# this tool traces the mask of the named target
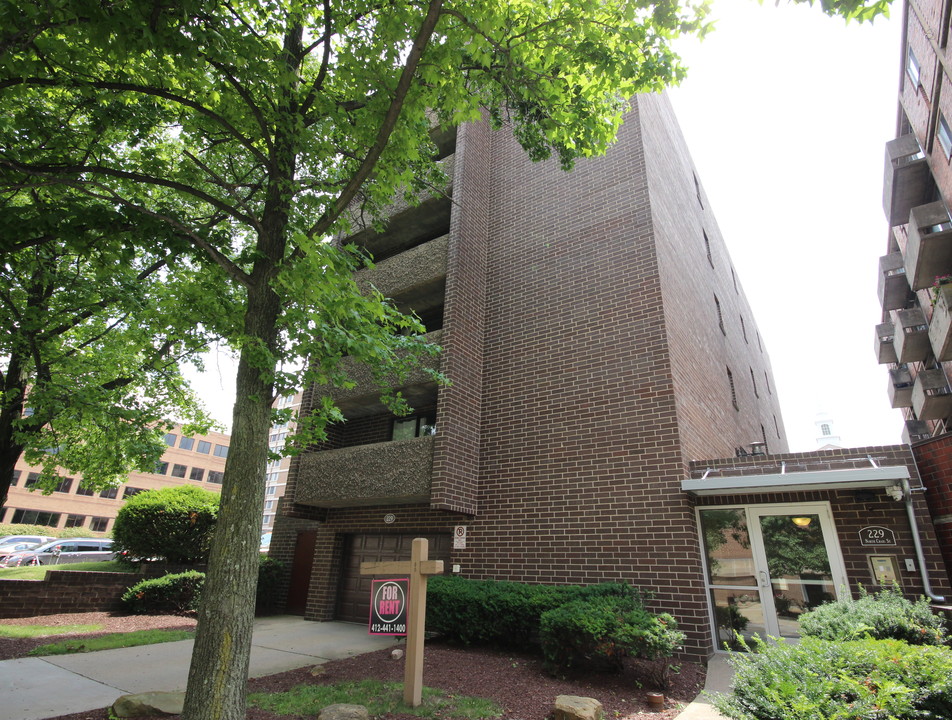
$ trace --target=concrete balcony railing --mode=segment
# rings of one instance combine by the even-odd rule
[[[296,501],[302,504],[320,507],[346,507],[368,505],[416,504],[430,502],[434,436],[424,436],[404,440],[355,446],[320,452],[306,453],[300,457]]]
[[[917,307],[904,310],[892,311],[893,323],[895,327],[894,345],[898,363],[922,362],[932,350],[929,341],[928,324],[921,309]]]
[[[877,324],[876,329],[875,351],[878,364],[890,364],[898,361],[894,344],[894,326],[892,322]]]
[[[883,207],[890,226],[902,224],[908,221],[912,208],[929,202],[933,199],[934,183],[927,161],[914,134],[908,134],[887,142],[886,147],[883,198]]]
[[[907,281],[912,290],[919,290],[931,287],[937,277],[952,273],[952,220],[944,203],[940,201],[913,208],[910,215],[905,256],[905,266]]]
[[[947,361],[952,360],[952,284],[948,283],[938,286],[936,293],[936,302],[934,306],[933,313],[929,328],[929,337],[931,346],[936,359],[940,361]]]
[[[944,370],[940,369],[921,370],[916,378],[912,394],[913,409],[918,420],[937,420],[946,418],[952,414],[952,391]]]
[[[906,275],[906,270],[903,257],[899,251],[880,257],[879,263],[878,295],[883,311],[897,310],[907,306],[910,290]]]
[[[345,358],[340,362],[355,386],[347,389],[323,386],[315,390],[317,395],[330,397],[342,412],[346,418],[350,419],[383,413],[387,411],[380,399],[380,389],[370,368],[349,358]],[[412,408],[434,404],[437,396],[437,384],[425,370],[440,370],[441,355],[421,357],[420,364],[401,383],[396,377],[384,378],[388,388],[400,391]],[[425,339],[432,344],[439,344],[442,338],[442,330],[426,333]]]
[[[889,370],[889,381],[888,392],[891,408],[912,407],[912,393],[914,382],[910,371],[904,367]]]
[[[356,274],[355,279],[362,292],[366,292],[372,286],[389,298],[397,299],[399,305],[418,313],[443,304],[447,268],[448,234],[377,263],[373,268],[365,268]]]
[[[927,422],[920,420],[905,420],[904,427],[902,433],[902,440],[904,444],[910,444],[933,437]]]

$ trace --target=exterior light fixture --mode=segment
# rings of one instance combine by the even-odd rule
[[[791,520],[797,527],[804,528],[808,527],[812,521],[811,517],[804,516],[802,517],[792,517]]]
[[[904,498],[904,492],[902,487],[898,485],[890,486],[885,488],[886,494],[893,500],[898,501],[902,501]]]

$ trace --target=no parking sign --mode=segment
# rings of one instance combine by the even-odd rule
[[[382,580],[372,580],[371,595],[371,605],[369,625],[369,635],[379,635],[405,636],[407,632],[407,606],[409,579],[405,578]]]

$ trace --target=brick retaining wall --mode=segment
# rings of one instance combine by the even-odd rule
[[[121,595],[127,588],[143,579],[143,575],[126,573],[49,571],[44,580],[0,579],[0,618],[14,618],[65,613],[108,611],[119,610]]]

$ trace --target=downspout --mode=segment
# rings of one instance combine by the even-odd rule
[[[924,592],[934,603],[941,603],[945,602],[946,597],[934,594],[929,577],[920,537],[918,524],[915,515],[912,497],[912,492],[907,478],[902,480],[903,494],[911,530],[912,537],[920,570]]]

